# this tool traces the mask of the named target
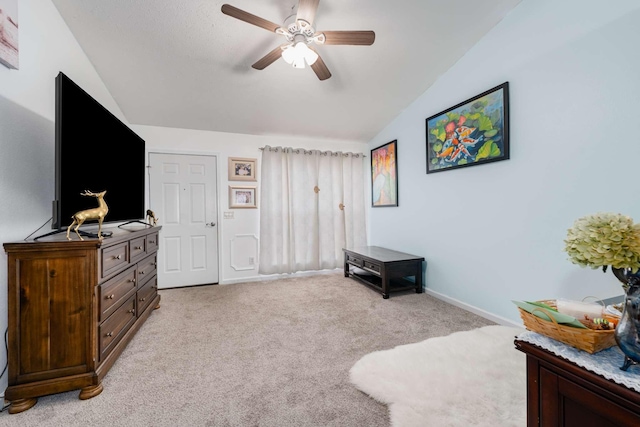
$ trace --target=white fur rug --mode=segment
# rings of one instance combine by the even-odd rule
[[[394,349],[374,352],[363,357],[350,369],[350,380],[359,389],[379,401],[389,405],[392,427],[459,426],[526,426],[526,366],[525,355],[514,348],[514,337],[524,330],[500,326],[486,326],[474,330],[455,333],[445,337],[432,338],[422,342],[395,347]]]

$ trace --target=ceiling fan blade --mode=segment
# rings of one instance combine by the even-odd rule
[[[278,46],[262,58],[252,65],[253,69],[262,70],[274,62],[281,57],[282,53],[282,46]]]
[[[320,34],[324,34],[325,40],[323,44],[330,45],[372,45],[375,40],[375,33],[372,31],[324,31]]]
[[[296,20],[304,20],[310,24],[314,24],[313,23],[318,6],[320,0],[299,0],[298,8],[297,13]]]
[[[265,29],[269,31],[275,32],[281,26],[277,24],[244,11],[228,4],[222,4],[221,11],[225,14],[248,23]]]
[[[311,67],[317,76],[321,81],[325,80],[331,77],[331,74],[323,60],[318,54],[318,58],[311,66]],[[317,50],[310,46],[309,47],[310,49],[317,53]]]

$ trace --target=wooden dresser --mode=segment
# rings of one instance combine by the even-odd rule
[[[524,341],[515,340],[516,348],[527,355],[527,426],[570,427],[640,427],[640,393],[591,372],[540,347]],[[623,357],[619,357],[622,366]],[[630,367],[635,370],[639,367]]]
[[[17,413],[28,409],[36,403],[39,396],[80,389],[79,399],[90,399],[102,391],[101,381],[137,331],[153,310],[159,307],[156,270],[159,227],[127,226],[127,230],[112,227],[113,237],[103,239],[67,240],[64,233],[34,241],[5,243],[4,248],[8,255],[8,376],[9,384],[4,397],[11,402],[10,413]]]

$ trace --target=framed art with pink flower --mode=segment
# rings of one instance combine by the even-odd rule
[[[509,159],[509,132],[508,81],[500,85],[430,117],[426,119],[426,133],[427,173],[431,173]]]

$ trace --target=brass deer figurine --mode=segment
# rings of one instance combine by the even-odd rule
[[[74,230],[80,239],[80,240],[84,240],[77,230],[86,220],[98,220],[99,224],[98,235],[99,240],[103,238],[101,232],[103,221],[108,212],[108,207],[104,199],[104,195],[106,194],[106,190],[99,193],[96,193],[86,190],[80,195],[85,196],[97,197],[99,207],[80,211],[75,213],[72,217],[73,221],[67,230],[66,236],[68,240],[71,240],[70,233],[71,228],[75,225]]]

